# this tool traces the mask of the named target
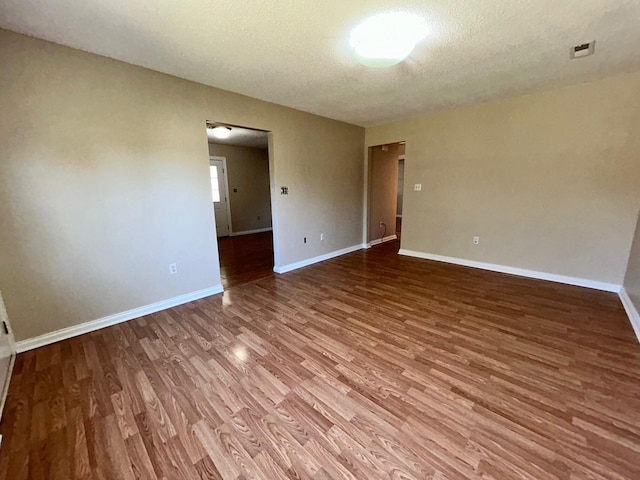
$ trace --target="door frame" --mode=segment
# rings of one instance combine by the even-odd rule
[[[281,268],[280,259],[280,244],[278,207],[280,200],[280,189],[276,181],[276,163],[275,159],[276,153],[274,135],[271,131],[248,126],[235,125],[228,123],[224,123],[224,125],[261,131],[267,133],[268,145],[268,156],[270,191],[271,213],[273,248],[274,272],[278,274]],[[209,155],[209,159],[224,159],[225,171],[225,182],[229,181],[226,172],[226,157]],[[231,219],[230,211],[230,202],[228,202],[229,212],[228,210],[229,219]],[[231,220],[230,221],[230,234],[232,231]],[[225,185],[228,191],[228,182]],[[212,124],[208,120],[206,124]]]
[[[6,324],[8,331],[7,337],[8,341],[8,346],[10,354],[7,376],[3,385],[0,385],[0,419],[2,415],[6,400],[10,383],[12,373],[15,362],[17,351],[13,332],[3,300],[1,291],[0,293],[0,328],[4,328],[2,325],[3,321]],[[0,440],[1,442],[1,435]]]
[[[404,171],[406,164],[405,160],[406,158],[406,154],[403,154],[398,156],[398,163],[403,162],[403,179],[402,186],[403,184],[402,191],[403,189],[402,205],[402,209],[404,206],[404,194],[406,193],[404,190]],[[396,217],[402,218],[402,215],[397,215],[397,213],[396,212]]]
[[[231,214],[230,203],[230,195],[228,181],[228,175],[227,162],[226,157],[218,156],[209,156],[209,163],[211,166],[211,161],[222,161],[223,167],[223,175],[225,188],[226,198],[226,204],[227,216],[229,228],[229,237],[233,232],[233,227]],[[217,237],[217,231],[216,234]]]
[[[365,141],[364,162],[363,209],[363,217],[362,236],[363,246],[366,250],[379,242],[369,240],[369,227],[371,216],[371,207],[370,203],[371,199],[372,178],[372,149],[379,146],[405,142],[405,154],[399,155],[398,160],[402,159],[405,160],[405,177],[403,183],[403,191],[406,195],[406,159],[407,155],[406,148],[407,140],[393,140],[384,143],[369,143]],[[400,249],[402,249],[402,237],[400,237]],[[403,214],[405,198],[403,194]]]
[[[279,227],[278,216],[278,198],[280,190],[276,183],[275,174],[275,161],[274,136],[273,132],[267,132],[268,144],[268,161],[270,189],[271,215],[272,231],[274,263],[273,271],[278,273],[281,267],[280,260]]]

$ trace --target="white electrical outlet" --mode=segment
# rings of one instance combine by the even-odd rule
[[[422,185],[420,184],[415,184],[414,187],[414,191],[421,191],[422,187]]]
[[[474,245],[478,245],[479,243],[479,238],[478,236],[474,236],[473,239],[473,243]]]
[[[173,263],[169,265],[169,271],[170,275],[174,275],[178,273],[177,263]]]
[[[320,240],[323,241],[324,241],[324,233],[321,233],[320,236]]]

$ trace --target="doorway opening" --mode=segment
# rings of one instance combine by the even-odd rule
[[[274,227],[271,192],[272,180],[270,161],[270,132],[244,127],[207,122],[207,137],[209,152],[209,171],[220,263],[221,280],[224,289],[274,275]]]
[[[399,241],[402,228],[403,198],[404,188],[405,142],[398,142],[389,144],[370,147],[368,151],[368,179],[367,202],[367,246],[373,246],[389,242],[396,242],[394,248],[399,248]]]

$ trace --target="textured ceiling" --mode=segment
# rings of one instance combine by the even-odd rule
[[[247,147],[264,149],[268,149],[268,133],[263,131],[250,129],[239,127],[231,127],[230,136],[226,139],[220,139],[214,136],[211,129],[207,129],[207,133],[208,143],[230,145]]]
[[[611,75],[640,68],[640,0],[434,0],[426,1],[328,0],[179,0],[1,0],[0,5],[0,26],[5,28],[221,88],[341,120],[367,126],[458,105]],[[362,19],[380,11],[400,9],[423,15],[432,31],[405,62],[387,69],[369,69],[357,63],[348,46],[348,32]],[[570,46],[597,39],[595,56],[569,61]]]

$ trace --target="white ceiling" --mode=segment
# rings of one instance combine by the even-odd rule
[[[352,123],[367,126],[457,105],[591,79],[640,68],[640,0],[403,0],[273,0],[266,2],[247,0],[1,0],[0,5],[0,26],[5,28],[221,88]],[[380,11],[398,9],[421,14],[431,26],[431,32],[406,61],[388,69],[369,69],[357,63],[348,46],[348,32],[361,20]],[[569,61],[569,47],[597,39],[595,56]]]
[[[263,131],[250,129],[239,127],[231,127],[230,136],[226,139],[220,139],[214,136],[211,129],[207,128],[208,143],[231,145],[265,149],[268,149],[268,133]]]

